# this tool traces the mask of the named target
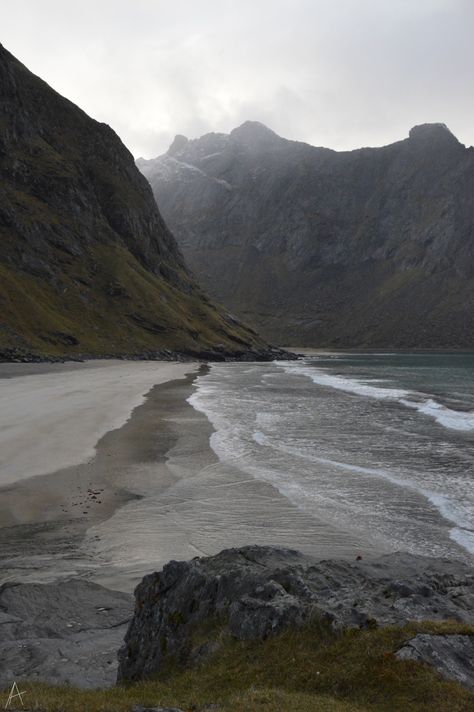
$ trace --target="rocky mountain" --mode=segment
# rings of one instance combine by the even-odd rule
[[[155,353],[164,349],[206,355],[244,354],[265,348],[265,343],[226,311],[212,304],[190,275],[174,239],[158,211],[149,185],[135,166],[133,157],[110,127],[93,120],[72,103],[59,95],[0,46],[0,357],[4,359],[51,356]]]
[[[206,289],[271,340],[304,346],[431,348],[461,349],[474,347],[474,148],[465,148],[443,124],[427,124],[414,127],[407,138],[389,146],[340,152],[283,139],[260,123],[248,122],[228,134],[208,134],[194,141],[178,135],[167,153],[154,160],[139,159],[137,165],[150,182],[163,215],[175,235],[187,261]]]

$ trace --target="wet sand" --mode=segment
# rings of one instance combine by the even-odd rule
[[[80,364],[0,364],[0,557],[0,583],[8,580],[29,581],[52,581],[63,576],[87,573],[93,564],[80,550],[81,541],[90,526],[111,516],[116,509],[135,496],[115,483],[115,477],[131,463],[142,460],[145,450],[139,430],[140,421],[132,417],[155,384],[185,377],[186,373],[197,371],[199,364],[99,362]],[[137,441],[129,442],[127,425],[132,419]],[[13,481],[13,472],[18,472],[17,480]],[[50,472],[41,474],[47,468]]]
[[[2,554],[0,581],[53,581],[63,577],[80,576],[113,588],[130,591],[143,575],[159,568],[170,559],[185,559],[218,552],[223,548],[252,543],[287,546],[322,558],[368,556],[381,553],[346,531],[341,531],[300,511],[269,484],[257,480],[220,461],[208,445],[212,427],[207,418],[187,403],[195,373],[183,379],[169,381],[153,388],[124,425],[106,433],[96,445],[94,457],[87,462],[62,469],[54,473],[23,480],[0,490],[0,550]]]

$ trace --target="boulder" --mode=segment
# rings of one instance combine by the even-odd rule
[[[418,634],[404,645],[396,654],[397,658],[401,660],[413,660],[425,663],[435,668],[443,677],[460,683],[474,691],[474,635],[440,635]]]
[[[188,665],[203,658],[204,647],[194,642],[193,637],[200,625],[214,621],[239,640],[263,639],[290,626],[298,626],[314,617],[330,620],[334,627],[361,627],[404,623],[421,619],[438,620],[451,619],[474,623],[474,574],[463,562],[416,556],[404,553],[389,554],[371,561],[315,560],[296,551],[271,547],[247,546],[226,550],[214,556],[167,564],[161,572],[146,576],[135,590],[135,612],[119,654],[118,682],[128,682],[143,679],[160,672],[168,660]],[[208,650],[216,650],[215,640],[204,643]]]

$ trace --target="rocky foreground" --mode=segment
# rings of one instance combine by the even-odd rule
[[[133,600],[129,594],[109,590],[96,584],[80,580],[72,580],[51,584],[21,584],[7,583],[0,587],[0,689],[11,685],[13,681],[32,680],[90,688],[114,685],[117,672],[117,651],[121,644],[131,616]]]
[[[128,683],[154,677],[171,664],[186,668],[208,660],[226,640],[262,640],[280,632],[318,619],[335,629],[399,625],[422,620],[474,623],[474,575],[470,567],[462,562],[428,558],[402,553],[388,554],[372,561],[316,560],[291,550],[254,546],[225,550],[217,555],[185,562],[170,561],[161,572],[146,576],[135,591],[135,614],[131,596],[82,581],[66,581],[51,585],[7,583],[0,588],[0,687],[7,687],[14,680],[41,680],[56,684],[67,683],[79,687],[107,687],[115,682]],[[402,660],[418,660],[434,666],[440,674],[474,690],[474,636],[470,634],[421,634],[407,640],[396,655]],[[116,657],[125,634],[125,641],[120,650],[118,672]]]
[[[219,620],[231,636],[240,640],[263,639],[288,627],[300,626],[314,618],[329,619],[334,627],[368,627],[393,624],[402,625],[414,620],[451,620],[474,623],[474,573],[465,563],[397,553],[386,555],[372,561],[314,560],[296,551],[269,547],[248,546],[238,549],[226,550],[215,556],[195,559],[189,562],[169,562],[162,571],[145,577],[136,590],[135,612],[119,655],[118,682],[132,682],[155,675],[171,660],[187,665],[198,662],[219,649],[219,642],[210,638],[203,643],[192,643],[196,629],[210,621]],[[467,636],[426,636],[424,641],[410,641],[400,654],[402,658],[422,660],[435,665],[444,674],[474,688],[474,638]],[[437,656],[442,658],[442,665],[438,665]]]

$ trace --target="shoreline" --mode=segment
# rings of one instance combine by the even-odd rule
[[[388,542],[374,544],[369,531],[326,518],[324,511],[310,512],[289,499],[273,482],[259,479],[235,466],[232,461],[221,460],[211,447],[211,436],[216,431],[207,416],[190,404],[189,397],[195,391],[194,380],[213,365],[162,364],[158,368],[180,368],[183,374],[151,387],[121,426],[106,432],[95,445],[95,453],[89,460],[51,473],[25,479],[0,489],[0,540],[2,573],[0,581],[45,582],[81,578],[129,593],[143,576],[160,568],[171,560],[188,560],[198,556],[209,556],[225,549],[255,544],[295,549],[316,559],[355,560],[359,555],[365,560],[396,550]],[[26,369],[42,370],[71,373],[79,369],[88,374],[96,367],[92,363],[67,366],[28,365]],[[104,371],[109,364],[104,362],[98,367]],[[130,367],[140,370],[140,363]]]
[[[205,363],[209,362],[260,361],[267,362],[275,360],[290,360],[298,358],[298,355],[279,347],[267,345],[262,348],[251,346],[233,351],[227,351],[223,345],[219,345],[200,350],[176,351],[166,348],[160,350],[128,353],[121,352],[108,354],[78,353],[55,355],[12,348],[0,348],[0,365],[5,364],[85,364],[91,361],[155,362],[187,363],[192,362]]]
[[[114,589],[130,592],[144,575],[160,568],[171,559],[186,560],[195,556],[211,555],[223,549],[252,543],[290,547],[320,558],[340,558],[371,557],[385,552],[299,510],[271,485],[246,475],[218,459],[208,443],[214,429],[208,419],[187,402],[197,372],[178,380],[170,380],[154,387],[121,427],[107,432],[97,443],[95,456],[87,462],[44,475],[30,478],[1,489],[0,521],[9,523],[0,529],[0,545],[2,553],[2,574],[0,581],[51,582],[66,578],[84,578]]]
[[[164,428],[160,437],[164,446],[160,449],[161,461],[156,458],[125,473],[124,487],[135,495],[107,520],[90,529],[85,538],[85,546],[102,561],[102,569],[92,577],[96,583],[129,591],[146,574],[159,569],[171,560],[186,560],[198,556],[209,556],[222,550],[255,543],[296,549],[318,558],[355,559],[359,554],[370,559],[385,552],[347,531],[341,530],[300,510],[271,484],[244,473],[227,463],[221,462],[210,446],[210,437],[215,430],[207,417],[187,402],[197,373],[184,380],[160,386],[149,395],[148,405]],[[147,411],[144,405],[142,415]]]
[[[312,354],[355,354],[368,355],[372,354],[376,355],[393,354],[400,355],[407,354],[434,355],[438,354],[443,355],[465,355],[474,354],[474,348],[460,348],[452,350],[445,348],[420,348],[376,347],[336,347],[332,348],[328,347],[290,346],[281,347],[299,355]]]
[[[118,421],[116,413],[105,412],[99,430],[86,432],[89,444],[93,442],[91,457],[83,448],[76,448],[75,453],[82,451],[78,461],[67,465],[71,453],[65,454],[67,466],[4,483],[0,488],[0,540],[2,567],[0,584],[9,581],[53,581],[62,577],[80,575],[87,570],[88,555],[80,552],[81,543],[87,530],[92,524],[105,519],[134,496],[115,481],[114,474],[127,466],[134,457],[140,458],[137,448],[127,447],[126,436],[134,416],[147,402],[150,387],[140,382],[131,389],[139,392],[133,396],[133,404],[128,400]],[[17,368],[14,374],[6,372],[0,363],[0,383],[15,388],[20,380],[22,388],[28,385],[30,376],[38,384],[38,376],[47,378],[60,372],[68,378],[79,369],[81,378],[104,373],[100,370],[109,367],[109,376],[116,377],[116,363],[66,365],[37,365],[34,370],[18,365],[23,374],[21,378]],[[187,377],[186,373],[197,371],[197,365],[163,364],[150,376],[157,385]],[[85,416],[79,412],[65,421],[70,428],[66,432],[69,442],[77,437],[77,420]],[[55,447],[54,433],[48,433],[51,449]],[[4,435],[9,435],[8,426]],[[15,438],[11,446],[15,449]],[[150,391],[159,386],[153,385]]]

